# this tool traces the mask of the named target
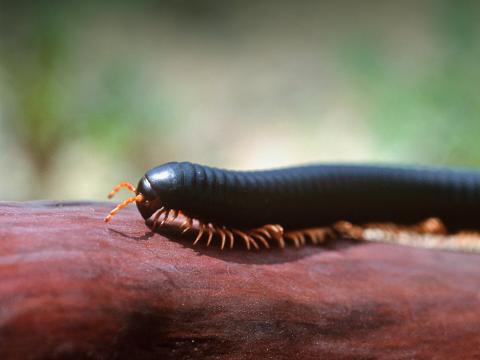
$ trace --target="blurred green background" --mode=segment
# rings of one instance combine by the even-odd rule
[[[93,198],[102,200],[114,184],[126,180],[136,183],[148,168],[167,161],[186,160],[217,166],[246,169],[322,161],[403,162],[468,166],[480,164],[480,1],[220,1],[144,1],[68,2],[1,2],[0,14],[0,200]]]

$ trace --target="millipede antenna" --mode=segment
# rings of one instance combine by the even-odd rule
[[[119,212],[119,211],[127,206],[131,203],[136,202],[143,202],[145,199],[143,195],[139,194],[137,195],[129,198],[125,200],[118,205],[113,209],[110,212],[104,219],[104,222],[109,222],[115,214]]]
[[[134,193],[136,193],[136,189],[135,188],[131,183],[127,182],[121,182],[117,185],[116,185],[108,195],[109,200],[110,199],[123,188],[125,188],[130,191]]]

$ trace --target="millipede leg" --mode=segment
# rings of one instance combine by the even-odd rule
[[[306,237],[304,232],[299,232],[298,237],[301,245],[305,245],[306,243]]]
[[[247,235],[241,231],[240,230],[232,229],[232,232],[236,235],[237,235],[243,239],[245,243],[247,250],[250,250],[250,242]]]
[[[180,229],[183,229],[181,233],[183,234],[190,230],[193,226],[193,219],[189,217],[186,217],[185,221],[180,225]]]
[[[210,223],[208,223],[207,226],[208,236],[207,243],[207,247],[209,246],[213,238],[213,237],[215,230],[212,224]]]
[[[255,248],[257,250],[261,249],[260,248],[258,244],[257,243],[254,238],[247,234],[247,236],[249,239],[249,240]]]
[[[203,223],[200,223],[199,227],[199,231],[195,240],[193,243],[193,245],[196,245],[200,240],[203,235],[205,226]]]
[[[318,237],[316,233],[309,231],[306,232],[306,237],[308,237],[308,238],[312,243],[316,245],[320,240],[319,235]]]
[[[297,231],[290,231],[292,232],[288,232],[284,235],[285,239],[288,239],[293,241],[296,248],[300,247],[300,243],[299,234],[298,235]]]
[[[163,207],[156,212],[153,220],[152,227],[153,231],[155,231],[158,225],[158,221],[163,211]]]
[[[172,210],[172,216],[170,220],[168,221],[171,223],[176,222],[174,221],[178,218],[179,212],[178,210]]]
[[[269,249],[270,247],[267,241],[263,236],[258,234],[253,231],[248,234],[252,237],[260,241],[265,247],[265,248]]]
[[[225,231],[221,228],[217,228],[217,233],[219,234],[221,241],[221,250],[223,250],[225,245],[226,239],[226,235]]]
[[[260,230],[265,231],[269,234],[271,238],[275,239],[278,243],[279,247],[283,249],[286,246],[284,238],[284,231],[282,226],[277,224],[268,224],[259,229]]]
[[[172,210],[169,209],[165,211],[165,213],[164,217],[160,223],[160,227],[161,227],[165,224],[168,223],[168,218]]]
[[[233,233],[225,227],[223,227],[223,230],[226,234],[229,239],[229,243],[230,242],[229,248],[232,249],[234,245],[235,238]]]
[[[254,230],[255,232],[260,233],[266,237],[266,238],[271,239],[272,239],[272,235],[265,229],[263,228],[259,228]]]
[[[298,247],[301,245],[305,245],[307,239],[309,239],[313,244],[317,244],[325,242],[326,238],[333,237],[333,229],[324,227],[320,227],[318,228],[310,228],[292,231],[286,232],[284,237],[294,242],[295,246]]]
[[[420,229],[422,233],[431,234],[439,234],[443,235],[448,233],[446,225],[439,218],[431,217],[419,223],[418,226]]]
[[[244,241],[248,250],[250,250],[250,244],[257,250],[259,250],[259,247],[255,240],[249,235],[246,233],[240,230],[235,229],[233,232],[240,236]]]
[[[225,226],[218,226],[212,223],[203,221],[191,217],[178,210],[168,209],[162,207],[154,214],[153,226],[154,230],[158,227],[166,225],[180,234],[184,234],[191,230],[196,233],[193,245],[197,244],[206,236],[206,247],[211,245],[214,239],[219,241],[221,251],[228,244],[229,248],[233,248],[236,239],[242,239],[248,251],[253,248],[259,250],[261,246],[270,250],[272,242],[276,242],[282,250],[286,245],[286,241],[291,241],[296,248],[306,244],[307,240],[314,244],[318,244],[324,242],[334,231],[330,228],[310,228],[285,232],[282,226],[278,224],[267,224],[258,228],[248,229],[241,229],[229,228]],[[176,220],[183,216],[182,222]],[[119,210],[113,209],[113,214]],[[120,208],[124,205],[120,204]]]

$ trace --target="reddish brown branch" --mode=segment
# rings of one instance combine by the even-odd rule
[[[221,252],[218,248],[192,247],[192,240],[176,241],[151,233],[133,206],[119,213],[115,223],[104,224],[102,218],[112,205],[104,203],[28,203],[20,204],[2,203],[0,210],[0,359],[83,357],[87,358],[228,358],[232,359],[281,358],[432,358],[471,358],[479,354],[480,344],[480,257],[474,254],[429,250],[389,244],[334,242],[326,247],[314,246],[246,252],[241,249]]]

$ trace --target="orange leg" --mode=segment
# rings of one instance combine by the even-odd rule
[[[236,240],[241,240],[245,245],[248,250],[254,249],[259,250],[261,246],[270,250],[272,242],[276,242],[280,248],[284,248],[287,241],[291,241],[296,248],[306,244],[309,241],[314,244],[322,243],[333,234],[331,228],[309,228],[285,232],[282,226],[277,224],[267,224],[258,228],[248,229],[243,229],[229,228],[225,226],[219,226],[190,217],[181,211],[172,209],[161,208],[156,214],[154,224],[158,223],[159,227],[166,225],[174,229],[180,234],[184,234],[190,231],[195,235],[193,245],[198,244],[202,239],[206,239],[206,247],[210,246],[215,240],[219,240],[220,248],[222,251],[228,243],[232,249]],[[183,217],[178,224],[174,223],[180,218]]]
[[[216,230],[211,223],[209,223],[207,224],[208,238],[207,243],[207,247],[209,246],[213,238],[213,236]]]
[[[233,233],[225,227],[223,227],[223,230],[226,234],[229,240],[229,244],[230,249],[232,249],[234,245],[234,242],[235,238]]]
[[[196,245],[200,240],[204,233],[204,231],[205,225],[202,223],[200,223],[199,228],[200,229],[194,242],[193,241],[193,245]]]
[[[265,248],[269,249],[270,247],[267,240],[262,236],[258,234],[253,231],[248,233],[253,238],[259,240],[265,247]]]
[[[155,231],[158,225],[159,219],[162,214],[163,212],[164,214],[164,207],[161,207],[155,214],[152,226],[153,230]]]
[[[221,241],[221,250],[223,250],[225,245],[226,239],[226,234],[224,230],[220,228],[217,228],[217,231],[220,237]]]
[[[180,225],[180,229],[183,229],[181,233],[184,234],[188,231],[193,227],[193,219],[189,217],[186,217],[186,218],[182,224]]]
[[[330,228],[324,227],[320,227],[318,228],[309,228],[292,231],[286,232],[284,236],[285,239],[292,240],[294,243],[295,247],[299,247],[306,244],[307,238],[314,244],[319,244],[324,242],[328,239],[334,237],[334,233]]]

